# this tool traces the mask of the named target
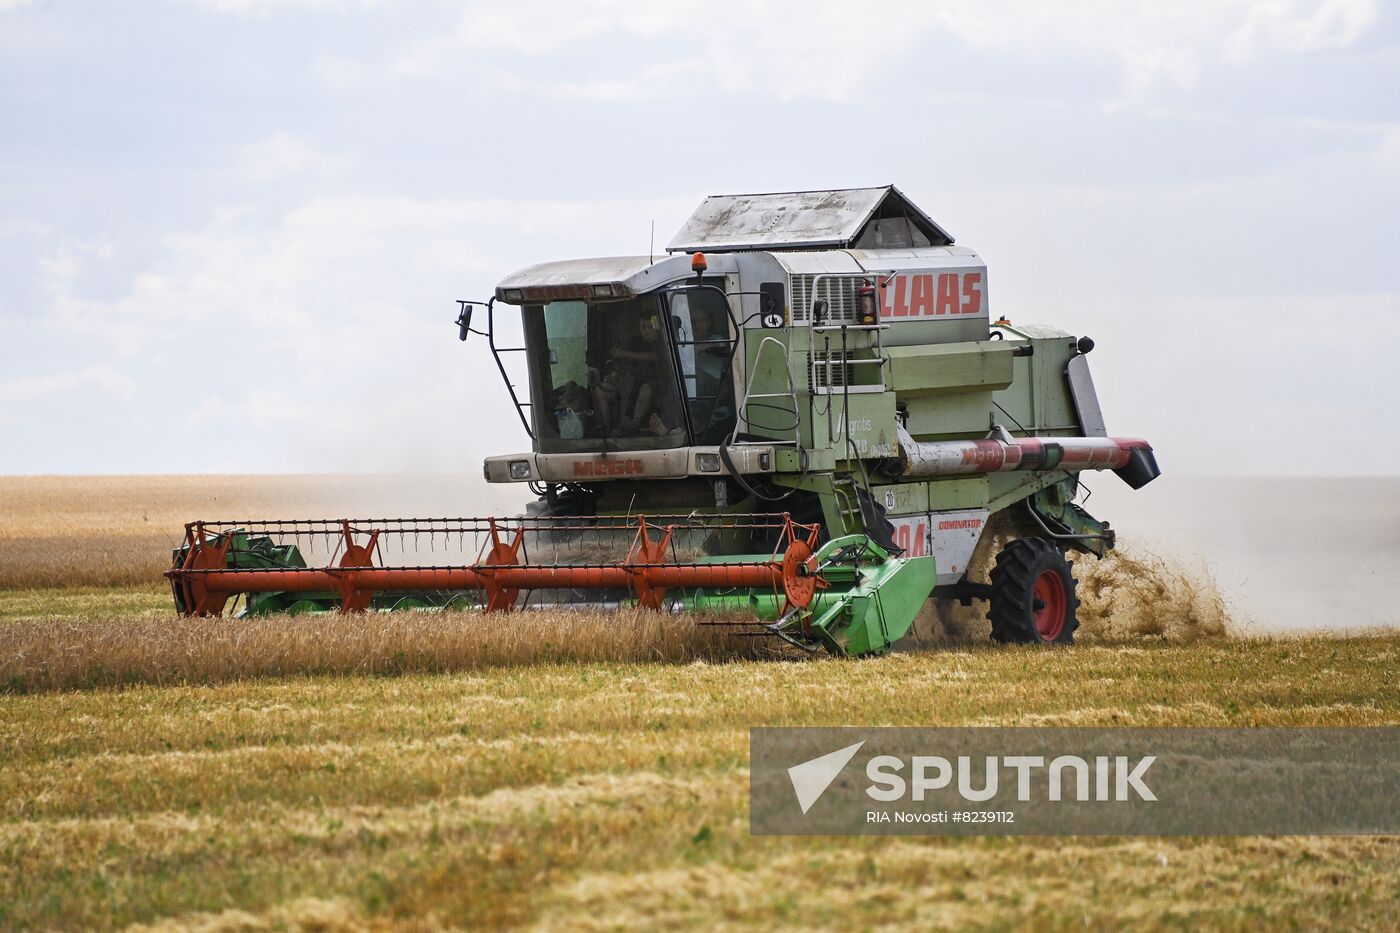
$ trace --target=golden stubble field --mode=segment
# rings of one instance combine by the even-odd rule
[[[158,576],[165,558],[125,566],[117,548],[105,577],[73,573],[62,550],[10,548],[15,541],[64,541],[93,528],[118,541],[156,541],[205,508],[212,489],[244,515],[301,506],[335,486],[320,479],[136,479],[48,485],[43,497],[15,494],[24,481],[0,480],[0,646],[0,928],[118,927],[133,924],[210,929],[326,929],[498,926],[568,929],[760,927],[1300,927],[1392,928],[1400,900],[1400,841],[1392,838],[950,839],[751,838],[747,831],[747,727],[761,725],[1400,725],[1400,635],[1232,639],[1212,582],[1138,555],[1081,572],[1088,619],[1084,646],[1054,651],[992,648],[971,616],[925,619],[920,649],[865,661],[756,659],[684,621],[624,612],[566,619],[455,614],[183,621],[172,617]]]

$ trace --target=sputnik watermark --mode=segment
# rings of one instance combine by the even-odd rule
[[[751,729],[751,830],[756,833],[813,834],[850,833],[1043,834],[1391,833],[1400,831],[1400,817],[1383,803],[1400,795],[1400,729],[1020,729],[970,728],[962,729]]]
[[[1044,790],[1048,800],[1109,801],[1158,800],[1144,779],[1157,756],[1147,755],[1134,761],[1127,756],[1097,756],[1092,763],[1077,755],[1061,755],[1049,760],[1040,755],[988,756],[980,766],[971,756],[959,756],[953,760],[940,756],[914,755],[908,761],[896,755],[881,755],[869,758],[864,770],[869,783],[864,792],[870,799],[886,803],[903,800],[924,801],[927,794],[954,786],[965,802],[982,803],[996,798],[1001,788],[1001,771],[1013,771],[1017,802],[1030,802],[1035,775],[1045,773]],[[787,768],[802,813],[807,813],[865,743],[862,741]]]
[[[1144,775],[1157,758],[1149,754],[1135,761],[1126,756],[1096,756],[1093,764],[1076,755],[1064,755],[1053,758],[1047,766],[1045,756],[1016,755],[1003,757],[987,756],[978,777],[978,765],[970,755],[956,757],[956,791],[966,801],[980,803],[995,799],[1001,789],[1000,773],[1004,769],[1014,771],[1017,802],[1031,801],[1033,776],[1042,770],[1047,777],[1043,785],[1051,802],[1065,799],[1127,802],[1132,794],[1143,801],[1156,801],[1157,797],[1144,782]],[[923,801],[929,792],[942,790],[952,785],[954,765],[945,757],[915,755],[909,762],[909,779],[902,775],[906,762],[897,756],[881,755],[870,759],[865,771],[872,784],[865,791],[871,799],[886,802],[908,799]],[[1068,784],[1072,795],[1067,798],[1065,792]],[[1091,769],[1093,776],[1093,795],[1091,799]]]
[[[802,813],[806,814],[851,760],[865,742],[860,742],[801,763],[787,770]]]

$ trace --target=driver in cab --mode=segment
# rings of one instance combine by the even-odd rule
[[[637,335],[611,351],[608,371],[595,390],[595,403],[606,424],[617,423],[621,433],[636,433],[644,423],[652,433],[664,434],[667,430],[655,410],[657,399],[656,382],[659,356],[663,349],[655,316],[648,314],[641,318]]]

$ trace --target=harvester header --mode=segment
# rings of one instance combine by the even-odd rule
[[[488,302],[460,301],[459,336],[483,335],[530,448],[485,459],[486,481],[527,485],[535,497],[516,518],[192,524],[169,574],[182,612],[217,613],[234,601],[246,612],[470,606],[495,614],[535,605],[636,605],[652,610],[697,611],[815,650],[854,655],[882,650],[905,635],[926,599],[989,599],[993,636],[1007,642],[1066,642],[1073,637],[1076,601],[1068,552],[1103,556],[1115,534],[1078,504],[1082,472],[1111,471],[1137,489],[1158,475],[1154,452],[1146,440],[1108,436],[1088,366],[1092,339],[992,316],[986,264],[893,186],[871,188],[709,197],[673,237],[666,256],[561,260],[533,265],[504,278]],[[431,554],[385,551],[387,541],[427,538]],[[975,554],[999,547],[988,580],[974,579]],[[310,567],[303,543],[325,541],[326,559]]]

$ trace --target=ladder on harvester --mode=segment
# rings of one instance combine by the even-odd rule
[[[842,534],[850,534],[867,531],[867,519],[860,498],[860,486],[853,475],[847,474],[834,474],[832,478],[832,491],[842,523]]]
[[[743,424],[752,425],[751,411],[757,409],[780,413],[783,423],[779,426],[765,425],[772,433],[784,433],[790,429],[786,419],[791,418],[792,440],[735,437],[731,444],[789,445],[801,451],[801,417],[798,404],[795,368],[799,364],[807,370],[809,392],[828,397],[827,411],[842,395],[885,392],[883,334],[888,325],[858,323],[856,291],[870,276],[834,276],[819,274],[810,278],[805,296],[811,304],[796,305],[799,326],[804,323],[809,330],[805,348],[767,334],[761,339],[738,411]],[[832,537],[865,532],[870,520],[861,498],[862,484],[851,474],[828,474],[831,498],[835,503],[836,527],[829,529]],[[783,385],[780,391],[754,392],[755,374],[762,371],[765,358],[776,351],[782,358]],[[877,366],[873,381],[851,385],[851,376],[857,366]],[[873,335],[873,341],[861,341],[862,346],[851,346],[850,336],[854,333]],[[830,285],[823,279],[835,279],[834,286],[823,290],[830,297],[817,300],[818,285]],[[839,430],[828,432],[848,442],[848,428],[844,420]],[[838,308],[829,314],[833,298]],[[800,354],[806,355],[802,361],[794,359]]]
[[[739,418],[746,428],[752,424],[751,409],[756,408],[774,411],[791,420],[791,426],[784,424],[776,426],[765,425],[766,429],[779,434],[792,430],[793,440],[776,440],[764,438],[745,439],[737,435],[731,444],[754,444],[790,446],[801,449],[801,420],[797,399],[796,384],[793,373],[788,345],[776,337],[767,334],[762,339],[754,356],[753,365],[745,386],[745,392],[739,408]],[[777,350],[783,363],[786,391],[753,393],[754,375],[761,371],[764,351],[771,347]],[[787,400],[788,406],[784,407],[775,403],[779,399]]]
[[[859,289],[867,283],[893,274],[884,272],[868,272],[856,275],[819,273],[801,283],[800,292],[806,308],[799,304],[799,314],[808,327],[807,364],[811,395],[825,396],[829,438],[844,445],[843,455],[857,460],[862,452],[851,447],[848,403],[840,404],[851,395],[886,392],[885,367],[888,360],[882,343],[886,324],[878,323],[861,324]],[[871,495],[855,475],[844,473],[831,475],[831,492],[843,534],[868,532],[872,517],[860,494]],[[836,405],[842,409],[839,424],[832,424]],[[860,367],[874,367],[873,375],[867,376]],[[795,299],[800,288],[794,285]]]

